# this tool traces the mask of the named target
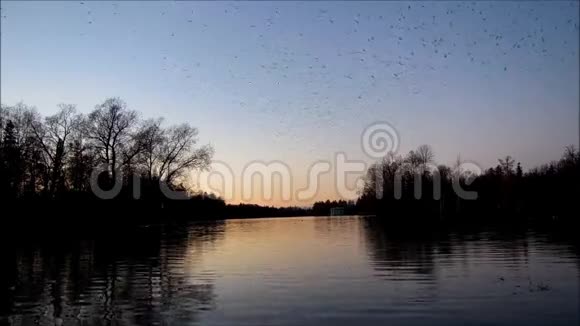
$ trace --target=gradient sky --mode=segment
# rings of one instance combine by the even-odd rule
[[[200,142],[214,145],[216,159],[227,163],[238,178],[244,166],[252,161],[280,160],[291,167],[295,189],[304,185],[308,166],[319,160],[331,160],[338,151],[345,152],[349,159],[371,161],[360,149],[360,136],[365,127],[377,121],[388,121],[399,131],[401,155],[425,142],[433,146],[438,163],[452,164],[458,154],[486,168],[497,164],[497,158],[510,154],[526,168],[559,158],[565,145],[578,144],[579,78],[579,2],[459,2],[155,2],[73,2],[19,2],[1,1],[1,102],[10,105],[22,101],[45,114],[55,113],[57,103],[75,103],[84,114],[108,97],[119,96],[145,117],[165,116],[167,123],[189,122],[200,129]],[[315,199],[336,199],[330,174],[322,178],[322,188]],[[239,192],[231,202],[241,201]],[[260,197],[250,201],[263,203]]]

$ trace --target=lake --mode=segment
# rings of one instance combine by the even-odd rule
[[[392,230],[377,217],[314,217],[228,220],[192,223],[185,225],[151,225],[129,230],[120,230],[67,237],[60,234],[29,237],[4,242],[1,251],[0,320],[12,325],[371,325],[575,325],[580,322],[579,265],[578,247],[549,232],[537,232],[530,229],[510,230],[481,229],[466,231],[440,230],[422,234]]]

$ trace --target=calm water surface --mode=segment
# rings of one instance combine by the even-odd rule
[[[2,249],[2,278],[0,293],[0,321],[14,325],[361,325],[579,325],[579,259],[577,248],[569,242],[557,240],[551,235],[532,231],[500,232],[491,230],[472,232],[444,232],[411,236],[392,231],[375,218],[361,217],[234,220],[197,223],[186,226],[147,226],[131,232],[131,236],[118,232],[99,237],[90,236],[67,240],[48,237],[5,244]]]

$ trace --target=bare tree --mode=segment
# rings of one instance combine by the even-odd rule
[[[164,134],[159,153],[159,162],[158,175],[159,179],[171,184],[176,178],[182,176],[183,172],[192,169],[200,169],[208,167],[211,162],[211,158],[213,155],[213,148],[207,145],[196,149],[194,147],[197,141],[198,130],[186,124],[170,127]]]
[[[411,150],[406,156],[405,158],[405,162],[409,164],[410,164],[413,169],[417,168],[420,164],[420,160],[419,157],[415,151]]]
[[[141,134],[141,140],[143,148],[141,158],[144,173],[150,181],[157,176],[156,168],[157,168],[159,161],[161,146],[163,144],[165,137],[165,130],[161,128],[162,119],[158,119],[154,120],[152,119],[144,122]]]
[[[89,114],[86,126],[88,137],[92,140],[95,151],[101,162],[106,164],[114,181],[117,176],[117,169],[130,158],[134,157],[135,146],[135,138],[133,133],[138,123],[137,112],[126,109],[126,104],[118,98],[109,98],[101,104],[96,106],[95,110]]]
[[[579,152],[576,149],[574,145],[570,145],[565,147],[565,151],[563,156],[563,160],[568,163],[573,163],[577,160],[579,156]]]
[[[452,173],[454,178],[458,178],[462,175],[463,171],[462,170],[463,161],[460,154],[458,154],[452,168]]]
[[[428,164],[433,162],[435,157],[434,152],[431,147],[432,146],[428,145],[424,144],[425,145],[420,145],[415,152],[417,158],[420,165],[426,166]]]
[[[15,182],[18,193],[22,190],[24,185],[27,190],[34,191],[36,188],[36,184],[39,174],[43,175],[47,181],[46,173],[37,173],[48,165],[45,157],[39,153],[39,149],[38,142],[35,135],[33,126],[38,125],[42,125],[41,117],[34,107],[30,107],[22,103],[10,107],[4,106],[3,113],[6,127],[9,123],[12,127],[10,132],[11,146],[13,151],[12,155],[16,161],[8,163],[13,166],[18,166],[19,176]],[[6,158],[6,162],[12,159]]]
[[[0,104],[0,145],[4,136],[3,135],[5,124],[7,123],[8,119],[8,117],[9,107],[3,104]]]
[[[31,145],[29,143],[34,137],[34,133],[32,129],[32,122],[40,124],[41,122],[41,117],[34,107],[28,106],[22,103],[19,103],[11,107],[5,107],[5,120],[13,122],[14,128],[15,142],[21,146]]]
[[[111,98],[98,105],[87,117],[77,113],[74,105],[61,104],[56,114],[43,118],[34,109],[21,103],[14,106],[0,106],[0,175],[3,183],[11,186],[2,188],[17,197],[30,194],[34,196],[40,191],[52,196],[64,190],[87,191],[90,186],[90,177],[93,170],[99,163],[105,163],[108,171],[107,181],[118,179],[120,169],[125,172],[139,172],[150,180],[160,181],[176,188],[185,181],[182,177],[191,169],[202,169],[208,167],[213,153],[211,146],[197,146],[197,129],[185,124],[164,128],[161,119],[140,122],[136,112],[128,109],[123,101],[117,98]]]
[[[52,195],[56,192],[58,185],[64,183],[63,167],[70,148],[70,137],[74,130],[79,128],[81,120],[81,116],[77,114],[75,105],[65,104],[59,104],[59,111],[54,115],[46,117],[43,125],[38,121],[31,121],[30,124],[36,138],[36,140],[46,157],[47,165],[50,169],[49,186],[48,192]]]
[[[69,153],[67,162],[66,171],[67,179],[69,188],[76,191],[85,191],[89,189],[90,175],[95,162],[95,154],[90,140],[86,136],[87,117],[83,115],[78,115],[78,128],[74,129],[72,133],[69,137],[70,139],[68,149]]]
[[[208,167],[214,150],[209,146],[203,146],[196,149],[198,130],[187,124],[182,124],[177,126],[173,126],[166,129],[161,126],[162,119],[155,120],[148,120],[144,122],[140,135],[140,141],[142,145],[142,149],[138,160],[141,164],[143,173],[150,181],[155,180],[174,185],[175,181],[187,171],[193,169],[203,169]]]
[[[515,161],[512,157],[508,155],[503,159],[498,159],[500,166],[504,175],[509,175],[513,174],[513,170],[515,162]]]
[[[415,151],[411,150],[405,158],[406,163],[408,163],[415,172],[423,173],[426,169],[428,163],[433,163],[434,157],[434,153],[432,149],[429,145],[420,145]]]

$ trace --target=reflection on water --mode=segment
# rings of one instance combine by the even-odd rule
[[[579,323],[578,252],[571,244],[530,230],[505,232],[493,230],[466,232],[441,231],[411,235],[392,230],[375,218],[353,217],[316,218],[260,219],[195,223],[185,226],[147,226],[97,237],[89,235],[74,239],[50,236],[24,238],[3,242],[1,251],[2,267],[0,286],[0,319],[14,325],[100,325],[269,324],[273,325],[366,324],[442,324],[568,325]]]
[[[7,319],[15,325],[87,324],[91,325],[112,324],[130,324],[149,325],[162,323],[179,324],[195,321],[199,311],[211,309],[214,304],[213,274],[198,268],[203,248],[218,240],[223,234],[223,223],[213,223],[189,228],[145,227],[131,230],[131,236],[122,233],[110,234],[98,240],[63,240],[56,238],[45,238],[35,243],[20,243],[18,248],[8,251],[5,244],[3,261],[4,277],[2,295],[2,313],[9,315]]]

